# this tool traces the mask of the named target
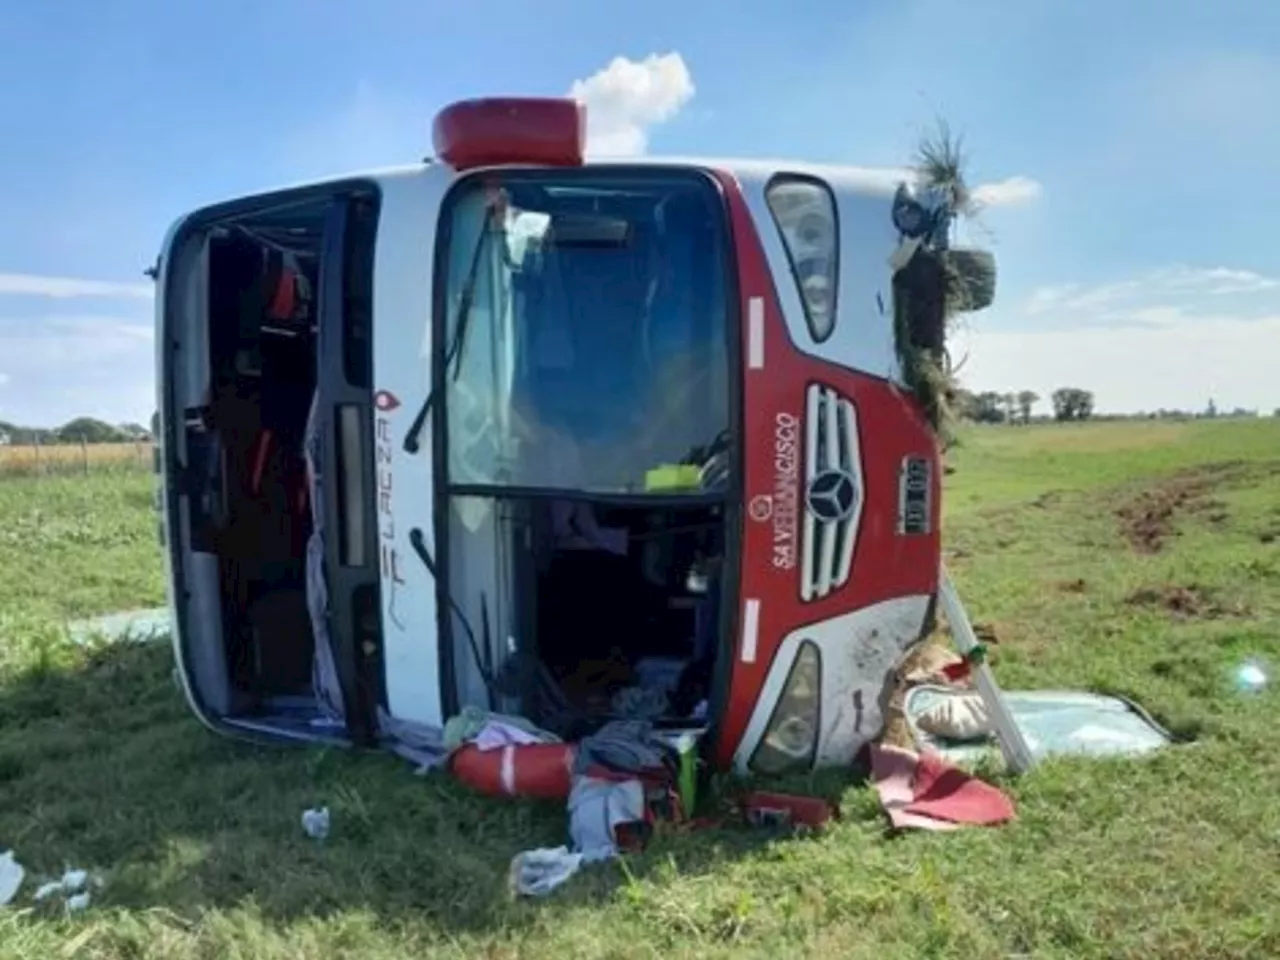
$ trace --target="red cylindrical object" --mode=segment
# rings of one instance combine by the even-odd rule
[[[517,796],[531,798],[564,800],[568,798],[572,785],[572,769],[575,753],[573,746],[568,744],[531,744],[505,746],[483,751],[472,745],[464,746],[455,753],[451,762],[452,773],[460,781],[478,791],[493,796]]]
[[[506,97],[474,99],[456,102],[444,108],[436,115],[433,125],[433,145],[436,155],[455,169],[464,170],[482,166],[520,163],[555,166],[577,166],[583,163],[586,129],[585,107],[575,100],[562,98],[531,98]]]

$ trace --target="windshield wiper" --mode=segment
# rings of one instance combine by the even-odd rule
[[[473,250],[455,318],[453,339],[445,353],[444,368],[447,372],[451,363],[455,363],[454,378],[460,376],[462,349],[465,342],[478,283],[481,258],[489,233],[491,211],[486,210],[484,222]],[[411,423],[404,440],[403,449],[411,455],[419,452],[421,435],[439,390],[439,384],[432,386],[422,406]]]
[[[486,666],[486,661],[490,661],[491,657],[485,655],[465,612],[451,594],[447,582],[443,584],[446,601],[462,626],[470,645],[476,667],[486,688],[492,706],[494,705],[495,683],[491,672]],[[409,531],[410,544],[432,578],[439,581],[439,571],[426,545],[424,531],[415,527]],[[480,594],[482,624],[484,644],[483,650],[487,652],[491,650],[491,641],[486,594],[482,590]]]

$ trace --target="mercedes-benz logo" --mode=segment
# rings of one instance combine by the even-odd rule
[[[806,493],[806,505],[810,512],[819,520],[829,523],[837,523],[851,516],[856,504],[858,495],[857,483],[854,477],[847,471],[839,469],[827,469],[814,476],[808,485]]]

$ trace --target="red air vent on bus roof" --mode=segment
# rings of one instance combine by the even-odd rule
[[[575,100],[556,98],[511,98],[477,99],[457,102],[442,109],[435,117],[433,128],[433,144],[437,157],[456,169],[461,170],[487,165],[518,163],[559,166],[582,165],[585,140],[585,108]]]

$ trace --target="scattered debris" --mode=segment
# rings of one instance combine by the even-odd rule
[[[619,844],[618,830],[624,824],[646,822],[646,791],[639,780],[617,781],[586,776],[577,776],[568,802],[569,818],[569,830],[574,851],[581,855],[582,862],[593,863],[611,859],[617,855]]]
[[[987,707],[979,693],[967,691],[957,691],[941,699],[935,704],[921,713],[916,722],[920,729],[934,736],[961,742],[977,740],[990,736],[993,728]]]
[[[328,837],[330,829],[330,812],[326,805],[325,807],[309,809],[304,811],[301,816],[301,823],[303,831],[312,839],[323,840]]]
[[[504,746],[559,742],[559,738],[538,728],[522,717],[489,712],[474,706],[467,706],[444,725],[443,744],[448,750],[454,750],[469,742],[474,743],[479,750],[489,750]]]
[[[1038,691],[1003,691],[1005,702],[1029,749],[1037,759],[1055,755],[1090,756],[1137,756],[1166,746],[1172,738],[1140,706],[1124,699],[1077,691],[1042,690]],[[994,735],[981,740],[961,741],[935,735],[924,729],[920,718],[944,700],[958,696],[956,688],[944,686],[917,686],[908,692],[903,708],[909,736],[907,746],[911,751],[934,752],[967,768],[986,759],[998,761],[1000,756]]]
[[[575,778],[568,805],[570,817],[569,830],[573,847],[541,848],[523,852],[513,858],[509,872],[509,886],[514,894],[522,896],[545,896],[575,876],[583,865],[613,859],[621,850],[642,847],[649,834],[650,813],[644,785],[637,779],[619,781],[580,775]]]
[[[0,906],[8,905],[16,895],[23,882],[25,875],[25,869],[16,860],[12,851],[8,850],[0,854]]]
[[[942,637],[946,629],[940,627],[941,633],[930,637],[909,651],[897,671],[896,679],[885,713],[885,726],[881,736],[882,743],[908,748],[915,742],[904,713],[904,703],[910,690],[920,685],[951,685],[946,675],[964,660]]]
[[[930,640],[921,644],[910,652],[904,660],[899,672],[901,680],[904,684],[942,682],[946,669],[961,662],[962,658],[952,649],[948,649],[940,643]]]
[[[509,887],[514,895],[538,897],[547,895],[573,877],[582,866],[583,854],[570,852],[566,846],[555,848],[541,848],[523,852],[513,858],[509,872]]]
[[[747,822],[752,826],[792,830],[798,833],[809,833],[823,828],[832,820],[838,818],[838,810],[826,800],[815,797],[758,791],[747,794],[741,801],[740,807]]]
[[[928,752],[921,755],[899,748],[872,744],[870,748],[873,783],[892,826],[899,829],[910,827],[931,830],[951,830],[967,825],[993,825],[1014,820],[1015,812],[1011,799],[998,789],[949,764],[937,754]]]
[[[988,651],[986,645],[979,642],[956,663],[943,668],[942,673],[945,680],[952,684],[958,684],[971,678],[974,668],[986,663]]]
[[[90,885],[100,888],[104,885],[102,879],[98,877],[91,878],[85,869],[67,869],[59,879],[44,883],[35,892],[32,899],[39,904],[59,895],[65,896],[64,905],[68,912],[78,912],[87,908],[91,902]]]

